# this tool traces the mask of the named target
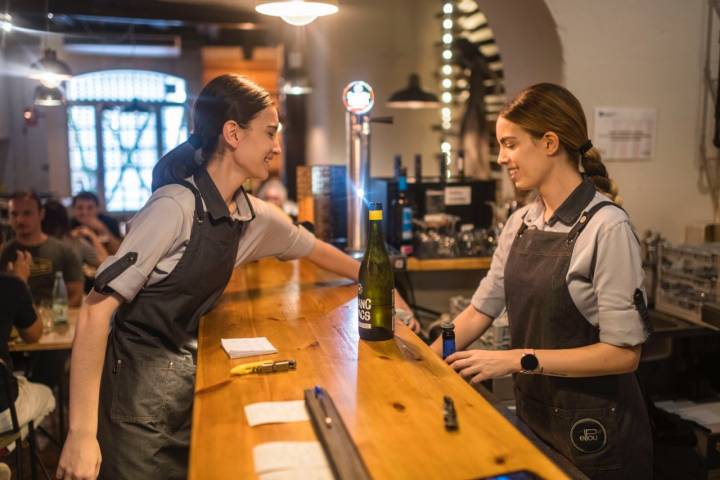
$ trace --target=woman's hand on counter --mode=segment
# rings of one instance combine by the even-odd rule
[[[522,356],[522,350],[482,350],[477,349],[456,352],[446,358],[446,362],[464,378],[475,384],[485,380],[505,376],[520,371],[520,360]]]
[[[401,322],[411,328],[413,332],[418,333],[420,332],[420,325],[417,319],[416,319],[412,310],[400,294],[395,289],[394,296],[396,315],[396,322]],[[403,310],[403,314],[399,313]]]

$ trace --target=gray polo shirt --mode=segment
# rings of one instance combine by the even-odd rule
[[[598,327],[600,341],[617,346],[633,346],[643,343],[648,336],[642,319],[633,302],[633,296],[636,289],[643,289],[643,274],[640,248],[627,215],[624,211],[613,206],[606,206],[597,211],[576,241],[571,258],[566,280],[571,297],[579,311],[592,325]],[[493,318],[499,316],[505,307],[504,272],[507,258],[520,225],[524,221],[530,229],[538,229],[543,231],[567,233],[577,221],[581,213],[600,202],[609,200],[606,196],[596,191],[591,181],[586,178],[546,223],[544,219],[544,204],[540,198],[515,212],[509,219],[502,232],[487,275],[481,282],[471,301],[475,309]]]
[[[107,258],[98,269],[98,274],[129,252],[137,252],[137,262],[107,284],[129,303],[145,285],[154,285],[169,275],[182,257],[190,237],[195,207],[195,197],[189,189],[176,183],[159,188],[131,221],[129,231],[116,254]],[[304,257],[310,253],[315,244],[316,238],[303,227],[294,225],[288,216],[277,207],[248,194],[249,200],[256,215],[255,219],[250,221],[240,239],[235,266],[265,257],[274,256],[284,260]],[[237,210],[231,217],[237,220],[249,220],[252,215],[244,195],[239,191],[235,198]],[[194,184],[193,179],[188,177],[187,182]]]

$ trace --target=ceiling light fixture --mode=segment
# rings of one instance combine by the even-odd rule
[[[60,87],[48,87],[44,85],[41,85],[36,88],[34,96],[34,104],[40,106],[44,106],[48,107],[53,106],[62,106],[65,102],[64,93]]]
[[[11,32],[13,28],[12,17],[9,13],[0,13],[0,29],[4,32]]]
[[[257,0],[255,10],[262,14],[281,17],[286,22],[292,25],[299,26],[307,25],[320,16],[324,16],[334,14],[338,12],[338,4],[337,0],[275,0],[265,1]]]
[[[50,88],[57,88],[61,82],[68,80],[72,77],[72,73],[68,65],[58,59],[55,50],[49,48],[44,51],[43,57],[31,65],[31,71],[29,78],[40,81],[43,86]]]
[[[439,104],[437,96],[422,89],[420,85],[420,76],[414,73],[409,76],[408,86],[405,88],[394,93],[389,99],[387,103],[387,107],[394,108],[418,109],[427,108],[438,108]]]

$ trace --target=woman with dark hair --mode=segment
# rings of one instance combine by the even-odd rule
[[[503,230],[488,273],[473,296],[471,305],[455,319],[457,348],[462,350],[483,334],[506,307],[511,335],[510,351],[463,350],[451,355],[445,361],[472,383],[513,374],[518,416],[540,437],[593,479],[652,478],[652,440],[647,412],[635,374],[640,358],[641,346],[649,334],[639,245],[626,213],[611,200],[617,193],[597,150],[588,139],[586,119],[579,101],[565,88],[551,84],[538,84],[525,89],[500,111],[495,131],[500,148],[498,162],[505,167],[518,190],[536,190],[538,199],[514,213]],[[442,346],[437,341],[432,348],[439,354]]]
[[[351,279],[358,279],[359,263],[292,222],[276,208],[246,193],[242,186],[247,179],[266,179],[271,158],[280,152],[278,114],[268,93],[247,79],[237,75],[222,75],[209,82],[201,91],[193,108],[194,132],[189,141],[173,150],[157,164],[153,174],[153,196],[131,222],[131,228],[116,254],[100,266],[94,288],[81,309],[72,354],[70,396],[70,428],[58,468],[58,478],[81,479],[100,477],[115,480],[145,478],[181,479],[186,478],[199,318],[211,309],[226,287],[235,266],[271,255],[283,259],[304,257],[321,267]],[[114,322],[108,337],[111,316]]]

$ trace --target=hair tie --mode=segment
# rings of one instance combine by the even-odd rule
[[[187,141],[196,151],[202,147],[202,138],[199,134],[195,133],[192,133],[189,137]]]
[[[578,148],[579,154],[580,152],[581,157],[584,157],[587,152],[593,147],[591,140],[588,140]]]

